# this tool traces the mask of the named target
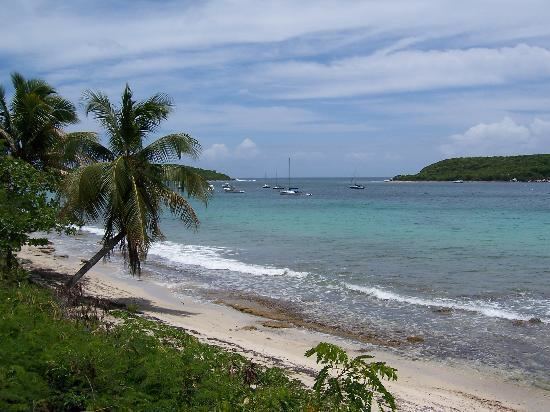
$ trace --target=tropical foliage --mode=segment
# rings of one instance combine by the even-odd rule
[[[11,103],[7,102],[5,89],[0,85],[0,139],[3,144],[3,152],[32,164],[36,167],[44,167],[50,165],[54,160],[52,156],[52,148],[64,139],[63,127],[78,121],[75,106],[69,101],[61,97],[52,86],[40,79],[25,79],[20,73],[13,73],[11,77],[13,88],[13,95]]]
[[[525,181],[543,179],[550,179],[550,154],[538,154],[534,155],[510,156],[453,158],[437,162],[422,169],[418,174],[412,175],[397,175],[393,180],[412,181],[449,181],[458,180],[481,181],[509,181],[513,179],[520,181]]]
[[[306,352],[306,356],[316,355],[317,363],[324,366],[316,377],[314,388],[319,404],[333,404],[332,410],[353,411],[371,411],[373,405],[377,405],[380,410],[395,410],[396,406],[394,398],[387,390],[380,379],[397,380],[396,369],[389,367],[383,362],[368,362],[374,357],[370,355],[363,355],[350,359],[344,349],[332,344],[323,342]]]
[[[39,231],[48,231],[55,228],[59,229],[63,226],[58,218],[59,205],[57,201],[47,194],[55,187],[55,179],[47,173],[37,170],[29,164],[21,160],[0,155],[0,266],[12,267],[15,263],[13,254],[26,244],[43,244],[48,241],[43,238],[32,238],[31,233]]]
[[[330,378],[325,365],[317,377],[313,392],[297,380],[288,378],[284,370],[259,366],[240,355],[205,344],[180,329],[142,318],[125,310],[109,307],[109,302],[91,299],[82,295],[79,288],[58,290],[57,294],[24,281],[14,282],[6,281],[6,273],[0,270],[0,339],[2,346],[0,353],[0,411],[46,411],[104,410],[161,411],[197,410],[202,411],[364,411],[380,395],[379,406],[394,408],[393,399],[380,382],[377,377],[395,378],[395,371],[381,363],[367,363],[358,358],[351,361],[340,347],[322,343],[309,351],[309,355],[316,353],[320,363],[340,368]]]
[[[117,319],[116,326],[101,322],[102,310],[96,312],[85,301],[75,300],[75,306],[66,308],[53,298],[50,292],[24,282],[7,284],[0,283],[0,411],[100,411],[174,411],[189,410],[212,411],[268,411],[275,410],[298,411],[306,410],[313,399],[309,391],[298,382],[288,378],[283,370],[260,367],[239,355],[204,344],[183,331],[118,310],[110,311],[110,316]]]
[[[78,158],[80,163],[67,178],[63,190],[66,200],[64,212],[84,221],[103,221],[105,229],[103,247],[73,278],[69,285],[73,285],[98,261],[117,245],[121,247],[133,274],[138,272],[152,242],[164,238],[159,224],[163,205],[167,208],[189,228],[196,228],[199,223],[198,217],[185,197],[180,193],[180,189],[190,197],[194,197],[206,202],[210,193],[207,181],[191,168],[173,163],[185,156],[195,158],[199,155],[201,147],[198,141],[184,133],[169,134],[145,145],[147,135],[157,130],[161,122],[166,119],[172,108],[171,99],[160,93],[142,101],[135,101],[128,84],[123,92],[120,107],[115,107],[104,93],[87,91],[84,97],[86,113],[98,120],[107,133],[108,146],[103,146],[95,134],[88,133],[74,134],[67,139],[64,150],[69,160]]]

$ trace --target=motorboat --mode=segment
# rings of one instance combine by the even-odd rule
[[[223,189],[225,193],[245,193],[245,191],[243,190],[238,189],[233,186],[228,186],[230,187],[224,187]]]
[[[453,183],[464,183],[464,181],[460,179],[458,180],[453,181]]]

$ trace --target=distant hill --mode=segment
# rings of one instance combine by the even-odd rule
[[[507,156],[483,157],[475,157],[453,158],[434,163],[424,168],[418,173],[414,175],[398,175],[392,180],[403,181],[450,181],[457,180],[482,181],[508,181],[515,178],[519,181],[550,179],[550,154],[537,154],[535,155]]]
[[[217,170],[212,170],[197,168],[192,167],[188,166],[188,168],[195,172],[199,174],[207,180],[232,180],[230,179],[232,178],[225,174],[215,171]]]

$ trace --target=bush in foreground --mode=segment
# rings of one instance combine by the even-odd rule
[[[66,411],[89,410],[175,411],[188,410],[221,411],[368,410],[365,405],[350,401],[349,397],[338,399],[333,396],[324,397],[304,387],[299,381],[289,379],[281,369],[260,367],[241,356],[204,344],[181,330],[119,310],[113,310],[97,315],[97,306],[81,301],[72,306],[54,297],[50,291],[23,281],[15,282],[0,281],[0,411]]]

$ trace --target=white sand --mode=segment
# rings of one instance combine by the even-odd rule
[[[361,345],[345,341],[339,338],[300,328],[270,328],[262,325],[266,319],[240,312],[222,305],[198,302],[191,297],[178,298],[168,289],[146,280],[142,281],[130,276],[124,277],[113,275],[119,271],[111,262],[97,264],[87,275],[86,290],[91,294],[112,299],[123,299],[128,302],[135,301],[144,313],[176,326],[182,327],[205,342],[239,352],[257,362],[285,367],[308,385],[312,382],[311,372],[317,369],[313,360],[304,357],[305,351],[321,341],[334,342],[344,347],[353,355],[357,355]],[[550,391],[506,381],[498,375],[480,371],[466,366],[450,366],[441,362],[407,359],[383,350],[377,350],[371,353],[381,360],[398,369],[398,381],[386,385],[397,398],[400,411],[550,411]],[[33,266],[73,274],[80,265],[80,259],[88,256],[57,257],[53,254],[45,254],[33,248],[25,248],[18,256],[24,259],[29,259]]]

